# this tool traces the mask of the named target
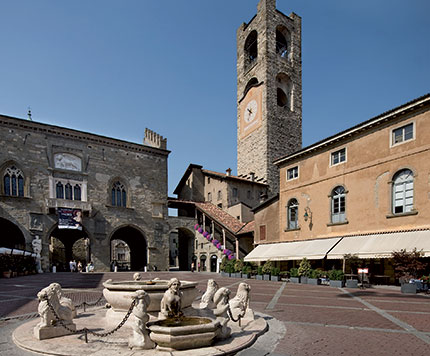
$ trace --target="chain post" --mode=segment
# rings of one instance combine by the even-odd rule
[[[86,328],[84,328],[84,331],[85,343],[88,343],[88,329]]]

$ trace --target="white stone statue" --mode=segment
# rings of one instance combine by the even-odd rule
[[[201,299],[200,306],[201,309],[206,309],[206,308],[210,309],[214,309],[216,306],[213,299],[215,294],[218,289],[218,285],[213,279],[209,279],[207,285],[207,289],[205,293],[203,295]]]
[[[51,285],[54,289],[57,294],[58,299],[61,305],[65,307],[70,308],[72,311],[72,318],[75,318],[77,314],[76,308],[75,307],[71,299],[64,296],[63,295],[61,285],[58,283],[52,283]]]
[[[227,326],[230,319],[229,314],[228,316],[230,290],[224,287],[220,287],[216,292],[213,297],[214,302],[216,305],[216,309],[214,310],[214,314],[217,318],[215,319],[220,322],[220,328],[219,332],[217,336],[218,339],[225,339],[229,337],[231,333],[231,328]]]
[[[41,320],[34,329],[34,336],[40,340],[67,335],[73,332],[71,330],[76,330],[76,326],[73,322],[73,312],[71,308],[61,304],[58,295],[61,294],[61,286],[57,283],[53,283],[41,290],[37,295],[39,302],[38,310]],[[65,325],[69,330],[65,329],[61,324]],[[55,314],[58,316],[59,320],[56,318]],[[51,306],[55,312],[52,311]]]
[[[180,290],[181,282],[176,278],[172,278],[168,283],[168,288],[164,294],[160,304],[160,308],[159,319],[172,318],[176,317],[181,317],[183,314],[181,310],[181,305],[182,293]]]
[[[36,264],[37,272],[39,273],[43,273],[43,271],[41,268],[41,259],[42,245],[42,241],[38,235],[35,235],[35,237],[32,241],[32,245],[33,251],[36,255]]]
[[[136,281],[140,281],[142,278],[140,273],[138,272],[137,272],[133,274],[133,280]]]
[[[253,311],[249,307],[249,294],[251,288],[249,284],[243,282],[239,284],[237,292],[235,297],[229,301],[230,309],[232,314],[232,318],[236,320],[239,318],[248,319],[254,320],[254,315]]]
[[[134,322],[132,326],[133,330],[133,336],[129,338],[129,347],[132,349],[151,349],[155,348],[155,344],[150,338],[148,329],[146,328],[146,324],[149,319],[147,312],[147,307],[150,303],[150,296],[146,292],[142,290],[135,291],[136,303],[133,312],[135,318]]]

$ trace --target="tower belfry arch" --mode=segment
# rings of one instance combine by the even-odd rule
[[[261,181],[269,184],[271,192],[277,193],[279,184],[279,174],[278,169],[272,162],[301,148],[302,140],[302,111],[301,18],[293,13],[287,16],[276,9],[276,0],[260,0],[257,7],[257,15],[247,23],[243,23],[237,30],[237,165],[238,175]]]

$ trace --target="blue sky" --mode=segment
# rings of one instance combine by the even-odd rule
[[[27,107],[31,107],[34,121],[62,126],[139,143],[142,142],[145,126],[167,137],[169,151],[169,192],[170,196],[189,163],[201,164],[208,169],[223,172],[230,167],[236,172],[236,30],[242,22],[248,22],[255,14],[258,0],[79,0],[69,1],[47,0],[0,0],[0,113],[26,119]],[[302,17],[303,105],[303,145],[306,146],[422,95],[430,92],[430,2],[426,0],[366,0],[356,1],[334,0],[277,0],[277,8],[286,14],[294,12]]]

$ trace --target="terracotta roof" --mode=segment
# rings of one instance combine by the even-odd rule
[[[240,231],[238,231],[238,234],[243,234],[247,233],[254,232],[254,229],[255,225],[254,221],[250,221],[244,225]]]
[[[247,224],[241,222],[226,212],[219,208],[213,204],[208,202],[200,203],[202,202],[196,202],[195,204],[197,208],[226,228],[235,235]]]

